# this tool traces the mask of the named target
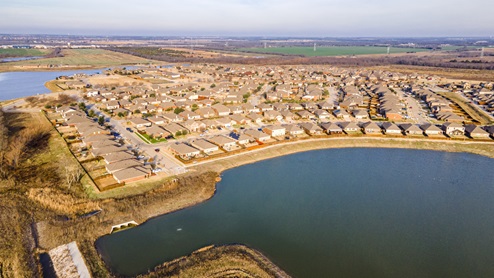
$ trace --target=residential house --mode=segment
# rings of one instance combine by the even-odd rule
[[[301,110],[303,111],[297,111],[296,114],[302,119],[316,119],[316,116],[313,114],[305,110]]]
[[[337,124],[342,128],[344,132],[348,134],[352,134],[359,133],[360,131],[360,127],[354,122],[341,122]]]
[[[191,120],[187,120],[187,121],[181,123],[180,125],[184,127],[191,132],[202,132],[206,130],[206,124],[202,122],[198,121]]]
[[[263,128],[263,131],[273,137],[280,137],[285,135],[286,131],[285,127],[276,125],[272,126],[268,126]]]
[[[117,152],[111,153],[103,157],[104,160],[106,164],[110,164],[125,160],[127,160],[135,158],[135,157],[131,152],[127,151],[121,151]]]
[[[91,153],[96,157],[100,156],[103,157],[110,154],[118,152],[125,151],[126,149],[122,147],[118,146],[107,146],[107,147],[96,149],[91,149]]]
[[[242,124],[241,125],[250,123],[253,120],[247,119],[247,118],[243,116],[238,114],[233,114],[235,115],[230,115],[229,118],[234,121],[238,124]]]
[[[259,108],[256,107],[251,104],[247,103],[241,105],[245,112],[246,113],[256,113],[260,112]]]
[[[201,119],[201,116],[198,114],[192,111],[184,110],[186,111],[184,111],[178,114],[186,120],[197,120]]]
[[[235,121],[233,121],[228,117],[225,117],[221,118],[215,119],[217,126],[222,127],[228,128],[232,127],[235,123]]]
[[[447,122],[442,125],[443,130],[447,136],[460,136],[465,134],[465,127],[462,125],[458,123],[454,122]]]
[[[369,117],[369,116],[366,110],[360,109],[356,109],[352,111],[352,115],[357,119],[361,120],[364,119],[368,119]]]
[[[155,125],[151,125],[153,126],[147,127],[144,130],[148,136],[155,138],[168,138],[172,137],[172,134],[168,131],[165,130],[159,126]]]
[[[129,120],[132,125],[136,128],[139,129],[144,129],[145,127],[149,127],[153,124],[152,123],[145,119],[141,118],[133,118]]]
[[[204,118],[211,118],[216,117],[216,112],[213,108],[209,107],[204,107],[196,110],[195,112],[200,115]]]
[[[163,127],[164,129],[168,131],[175,137],[181,135],[189,133],[189,130],[188,130],[184,127],[176,123],[171,123],[164,126]]]
[[[250,143],[255,141],[255,139],[249,135],[236,133],[230,133],[229,137],[237,141],[235,142],[239,145],[243,145],[244,146]]]
[[[105,167],[108,173],[112,174],[115,172],[129,168],[133,167],[142,166],[140,165],[144,164],[136,159],[126,159],[120,161],[109,164],[106,164]]]
[[[195,157],[200,154],[200,150],[194,148],[186,144],[182,143],[174,143],[169,146],[170,151],[175,155],[179,156],[183,159],[189,159]]]
[[[128,183],[138,181],[146,178],[150,176],[151,174],[151,169],[148,167],[139,166],[137,167],[133,167],[121,170],[113,173],[113,177],[117,180],[118,183]]]
[[[384,130],[385,134],[390,135],[402,135],[402,130],[396,124],[389,122],[384,122],[382,125],[382,129]]]
[[[267,134],[261,131],[253,129],[248,129],[250,130],[246,130],[245,133],[246,134],[252,137],[258,141],[262,142],[266,142],[267,141],[271,138],[270,135]]]
[[[362,130],[363,130],[365,134],[382,134],[382,130],[381,129],[375,122],[370,121],[361,124]]]
[[[283,111],[280,112],[280,113],[283,117],[283,119],[287,122],[293,122],[291,121],[295,120],[299,119],[299,116],[294,114],[291,112],[287,110]]]
[[[327,111],[322,109],[318,109],[314,111],[315,116],[320,120],[323,121],[321,120],[326,120],[330,118],[330,113]]]
[[[263,117],[256,113],[250,112],[252,113],[249,113],[246,117],[251,120],[251,121],[255,123],[260,124],[262,123]]]
[[[274,110],[273,106],[269,104],[262,103],[256,106],[260,109],[261,112],[272,111]]]
[[[190,145],[205,153],[208,154],[215,152],[219,150],[218,146],[211,143],[203,139],[198,139],[191,141]]]
[[[162,117],[158,116],[155,116],[147,118],[148,121],[155,125],[162,125],[166,123],[168,121],[166,120]]]
[[[229,115],[231,111],[229,110],[231,109],[226,106],[221,104],[216,104],[212,106],[212,108],[216,113],[217,116],[222,117],[227,116]]]
[[[342,109],[338,109],[333,111],[334,116],[339,119],[348,121],[350,119],[350,115],[349,114],[346,110]]]
[[[176,123],[184,121],[184,117],[181,116],[177,114],[173,113],[166,113],[161,116],[169,123]]]
[[[264,118],[264,119],[274,121],[274,120],[279,121],[283,120],[283,117],[279,111],[271,110],[270,110],[263,112]]]
[[[112,111],[119,108],[120,106],[119,102],[115,100],[111,100],[113,101],[109,101],[105,103],[105,108],[108,110]]]
[[[284,126],[286,130],[286,134],[288,134],[292,136],[297,136],[305,134],[305,131],[298,125],[294,124],[290,124],[288,125],[284,125]]]
[[[226,150],[230,150],[236,146],[236,143],[237,141],[230,137],[227,137],[222,135],[218,135],[208,139],[208,141]]]
[[[424,135],[424,131],[418,126],[414,124],[406,123],[400,125],[401,128],[406,135]],[[441,133],[440,129],[439,131],[438,129],[439,133]]]
[[[313,123],[307,122],[299,124],[299,125],[307,134],[312,135],[320,135],[323,133],[323,129],[317,125]]]
[[[438,127],[436,125],[430,124],[424,124],[419,127],[425,132],[423,133],[427,135],[428,136],[441,136],[443,135],[443,131]]]
[[[341,134],[343,133],[343,129],[339,126],[337,124],[330,122],[326,122],[328,123],[324,123],[320,124],[321,128],[329,135],[334,134]]]
[[[471,124],[465,126],[465,134],[472,138],[483,139],[488,139],[490,136],[490,134],[479,126]]]

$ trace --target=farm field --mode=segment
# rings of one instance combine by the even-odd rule
[[[313,47],[283,47],[261,48],[242,48],[237,50],[244,51],[262,53],[284,54],[289,55],[318,56],[337,56],[358,55],[381,54],[387,54],[387,47],[361,46],[320,46],[314,51]],[[390,48],[390,53],[394,54],[397,53],[416,52],[420,52],[429,51],[429,49],[419,48],[394,48]]]
[[[89,68],[113,66],[153,62],[148,59],[142,58],[127,54],[120,53],[102,49],[63,49],[62,52],[63,57],[44,58],[33,60],[4,63],[0,64],[0,72],[7,71],[30,70],[44,69],[77,68]]]

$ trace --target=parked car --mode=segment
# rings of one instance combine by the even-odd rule
[[[160,152],[160,149],[158,148],[155,149],[156,152]]]

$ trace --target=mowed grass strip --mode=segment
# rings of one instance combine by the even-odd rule
[[[315,52],[313,47],[283,47],[261,48],[242,48],[238,51],[245,51],[263,53],[267,53],[291,55],[316,56],[337,56],[358,55],[381,54],[387,54],[387,47],[361,46],[321,46],[316,48]],[[393,54],[397,53],[416,52],[420,52],[429,51],[429,49],[419,48],[398,48],[390,47],[390,53]]]

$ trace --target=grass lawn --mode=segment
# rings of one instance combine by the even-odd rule
[[[157,139],[155,138],[150,137],[148,134],[142,134],[138,132],[135,133],[144,141],[144,142],[153,144],[166,142],[168,141],[164,138]]]
[[[17,57],[37,56],[42,56],[46,54],[50,53],[50,50],[44,49],[0,49],[0,56]]]
[[[379,54],[387,54],[387,47],[361,46],[322,46],[317,48],[315,52],[312,47],[284,47],[262,48],[242,48],[237,50],[242,51],[246,51],[264,53],[272,53],[293,55],[314,56],[337,56],[356,55]],[[430,51],[429,49],[417,48],[402,48],[390,47],[390,53],[420,52],[426,51]]]

